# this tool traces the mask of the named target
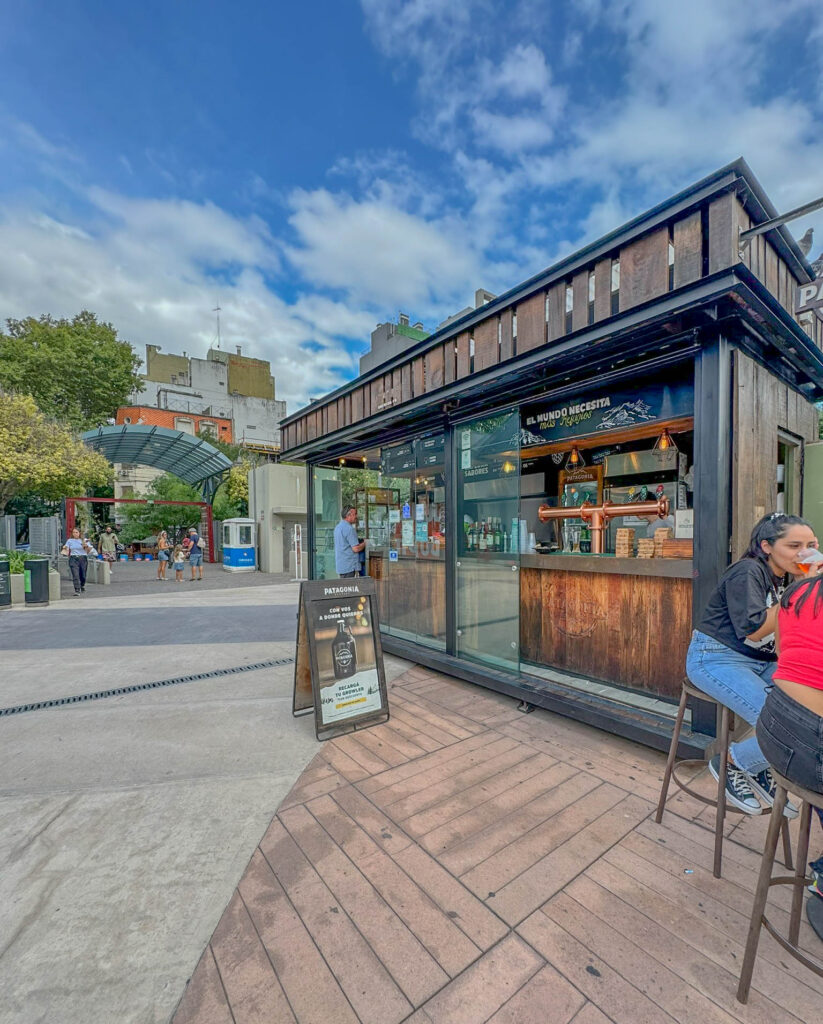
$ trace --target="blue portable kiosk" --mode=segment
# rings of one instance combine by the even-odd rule
[[[234,572],[256,571],[255,520],[248,518],[234,518],[223,521],[222,527],[223,533],[223,570]]]

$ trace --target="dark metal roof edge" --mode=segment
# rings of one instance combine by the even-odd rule
[[[765,233],[767,237],[784,258],[797,272],[799,277],[805,276],[808,282],[814,279],[814,272],[809,262],[802,252],[797,241],[787,226],[783,224]],[[760,216],[759,223],[772,219],[780,215],[746,161],[741,157],[735,163],[750,195],[758,203]]]
[[[572,349],[578,349],[595,343],[612,334],[625,334],[636,328],[639,323],[650,322],[663,316],[679,314],[717,300],[732,291],[738,283],[734,268],[729,268],[699,281],[612,317],[515,358],[503,364],[499,364],[405,403],[399,408],[393,407],[336,431],[282,452],[282,459],[299,459],[318,449],[320,441],[335,443],[367,422],[371,424],[389,423],[403,413],[414,413],[428,406],[441,403],[489,383],[504,367],[507,373],[516,371],[524,374],[546,359],[548,352],[555,358]]]
[[[582,265],[612,250],[632,237],[653,229],[662,221],[688,207],[704,201],[710,196],[732,187],[739,177],[751,176],[758,189],[762,191],[742,158],[711,174],[591,243],[517,285],[421,341],[382,363],[280,421],[283,427],[301,418],[315,406],[325,405],[354,389],[379,377],[412,358],[459,334],[468,327],[507,307],[541,286],[554,283]]]
[[[735,291],[754,305],[758,304],[777,321],[777,331],[798,350],[790,348],[788,354],[784,354],[788,361],[797,367],[799,357],[810,365],[802,369],[809,375],[816,371],[818,388],[823,389],[823,353],[789,313],[746,266],[740,263],[734,270],[740,282]]]

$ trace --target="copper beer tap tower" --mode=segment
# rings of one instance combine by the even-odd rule
[[[538,518],[542,523],[553,519],[575,518],[590,522],[592,554],[603,554],[603,531],[609,519],[631,515],[656,515],[662,519],[669,514],[669,500],[664,494],[658,500],[622,504],[605,501],[600,505],[593,505],[587,502],[578,507],[553,508],[542,504],[538,510]]]

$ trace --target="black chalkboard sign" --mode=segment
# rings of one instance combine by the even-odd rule
[[[295,663],[293,714],[298,715],[314,711],[316,736],[320,740],[389,720],[389,714],[383,657],[377,614],[375,584],[369,576],[344,579],[301,582],[298,615],[297,652]]]

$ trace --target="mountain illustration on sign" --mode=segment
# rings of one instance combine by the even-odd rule
[[[521,447],[532,445],[545,442],[545,438],[535,434],[523,426],[519,433],[519,442]],[[518,436],[516,433],[511,440],[511,445],[516,445],[518,441]]]
[[[631,402],[624,402],[608,412],[597,426],[597,430],[606,430],[625,426],[654,419],[650,406],[641,399]]]

